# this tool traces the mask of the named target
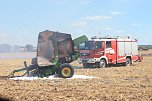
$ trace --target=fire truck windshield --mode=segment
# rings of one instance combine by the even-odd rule
[[[102,47],[102,46],[100,41],[87,41],[85,44],[85,49],[90,49],[88,50],[94,49],[98,49]]]

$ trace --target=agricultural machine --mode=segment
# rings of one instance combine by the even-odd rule
[[[36,58],[33,58],[32,61],[31,65],[27,66],[26,61],[24,62],[25,68],[20,69],[16,70],[13,71],[10,76],[13,77],[16,73],[20,72],[25,71],[23,75],[22,76],[30,76],[47,77],[55,74],[59,77],[64,78],[69,78],[73,76],[74,74],[74,70],[72,66],[68,63],[75,61],[78,58],[79,54],[79,53],[76,48],[79,44],[83,43],[88,40],[86,36],[85,35],[77,38],[73,40],[72,39],[70,34],[68,34],[57,32],[51,31],[45,30],[47,31],[40,32],[38,37],[37,54]]]

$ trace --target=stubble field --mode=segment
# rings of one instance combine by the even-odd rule
[[[27,81],[13,80],[2,78],[6,76],[12,71],[19,68],[24,67],[23,64],[24,59],[14,59],[0,60],[0,99],[4,98],[15,101],[152,101],[152,57],[150,56],[144,56],[144,61],[139,63],[135,63],[131,66],[127,67],[120,67],[98,68],[88,69],[80,68],[76,68],[75,70],[75,74],[79,75],[94,76],[99,78],[87,79],[65,79],[43,80],[34,80],[32,81],[26,80]],[[75,61],[72,65],[81,67],[81,65],[79,65]],[[30,65],[30,59],[26,59],[26,60]],[[145,53],[146,55],[146,52],[141,53]]]

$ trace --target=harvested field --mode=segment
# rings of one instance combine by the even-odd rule
[[[16,80],[12,80],[4,78],[1,78],[7,76],[12,70],[24,67],[23,64],[24,59],[2,60],[0,60],[0,98],[4,98],[16,101],[57,101],[82,101],[80,100],[87,101],[115,101],[113,100],[126,101],[131,100],[138,101],[152,101],[152,57],[150,56],[144,56],[144,61],[140,63],[134,63],[132,66],[128,67],[120,67],[98,68],[88,69],[80,68],[76,68],[75,70],[75,74],[78,75],[94,76],[99,78],[87,79],[65,79],[43,80],[23,81]],[[81,67],[81,65],[79,65],[75,61],[72,65]],[[30,59],[26,59],[28,62],[30,65]]]

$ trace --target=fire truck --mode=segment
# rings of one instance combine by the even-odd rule
[[[137,39],[132,38],[128,36],[119,36],[113,37],[107,36],[105,37],[94,37],[90,40],[84,43],[84,45],[80,45],[79,47],[80,57],[78,58],[78,62],[83,64],[84,67],[90,67],[96,65],[94,66],[101,67],[106,67],[110,65],[114,65],[121,64],[126,66],[130,65],[135,61],[142,61],[142,55],[141,57],[138,53],[138,46]]]

